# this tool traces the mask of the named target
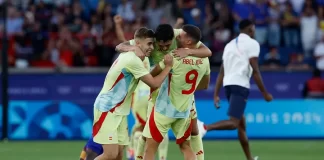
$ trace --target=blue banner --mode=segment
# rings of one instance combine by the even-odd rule
[[[249,100],[247,106],[245,113],[247,125],[247,133],[250,138],[324,138],[324,100],[278,100],[268,103],[262,100]],[[210,124],[222,120],[228,119],[227,114],[228,104],[225,100],[221,102],[221,108],[217,110],[214,108],[213,101],[205,100],[197,101],[198,118],[206,124]],[[206,134],[206,138],[237,138],[237,131],[213,131]]]
[[[16,139],[27,140],[40,139],[44,140],[53,139],[87,139],[91,134],[93,109],[92,104],[86,101],[79,101],[75,102],[69,101],[11,101],[9,107],[9,139]],[[252,100],[248,102],[248,106],[245,114],[247,122],[247,133],[250,138],[324,138],[324,101],[308,100],[275,100],[274,102],[268,103],[261,100]],[[228,119],[226,114],[228,105],[226,101],[222,101],[221,105],[221,109],[217,110],[213,107],[213,102],[209,100],[197,100],[198,119],[208,124],[221,120]],[[214,131],[209,133],[204,137],[209,139],[228,138],[237,138],[237,131]],[[129,115],[129,130],[134,123],[133,117]],[[172,133],[170,136],[174,138]]]
[[[65,100],[72,101],[89,100],[94,101],[101,89],[106,75],[104,74],[27,74],[12,74],[9,79],[9,92],[11,100]],[[305,72],[296,72],[292,73],[282,72],[265,72],[263,75],[264,82],[269,91],[273,94],[276,99],[301,98],[301,91],[306,80],[311,77],[311,73]],[[200,91],[196,93],[196,99],[205,99],[207,100],[212,98],[215,83],[217,75],[217,73],[212,73],[210,85],[208,90]],[[253,82],[251,86],[250,98],[255,99],[263,98],[256,85]],[[221,96],[224,96],[223,91]]]

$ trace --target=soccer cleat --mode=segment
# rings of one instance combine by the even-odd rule
[[[259,157],[257,156],[253,158],[255,159],[253,160],[258,160]]]
[[[197,120],[198,130],[199,128],[199,133],[202,139],[204,137],[207,132],[206,128],[203,122],[199,120]]]

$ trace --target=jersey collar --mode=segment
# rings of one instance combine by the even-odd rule
[[[252,38],[250,36],[244,33],[240,33],[239,36],[239,37],[248,38]]]

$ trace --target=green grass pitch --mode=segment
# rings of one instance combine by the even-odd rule
[[[81,150],[86,141],[19,141],[0,142],[0,160],[77,160]],[[324,141],[275,141],[269,140],[267,141],[251,141],[251,146],[253,154],[259,156],[259,160],[324,160]],[[231,141],[204,141],[205,155],[205,160],[245,160],[238,141],[233,140]],[[174,141],[170,141],[168,160],[179,160],[183,159]]]

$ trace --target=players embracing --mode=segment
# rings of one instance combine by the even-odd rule
[[[207,89],[209,84],[210,72],[209,58],[199,58],[190,56],[180,60],[174,59],[174,63],[171,72],[164,81],[157,96],[156,101],[149,118],[148,123],[146,123],[143,135],[146,139],[144,159],[147,160],[153,160],[159,144],[171,128],[176,138],[176,142],[179,146],[185,160],[196,160],[196,154],[192,149],[190,145],[190,138],[193,125],[192,120],[193,112],[191,112],[194,106],[193,100],[194,92],[198,89]],[[186,25],[182,27],[183,31],[177,38],[178,40],[178,47],[188,48],[195,48],[201,37],[201,33],[198,27],[190,25]],[[155,66],[155,67],[151,73],[155,75],[159,74],[166,66],[161,62]]]
[[[175,56],[181,58],[191,55],[195,57],[199,57],[203,58],[207,57],[211,55],[211,51],[203,44],[199,40],[193,43],[191,40],[190,48],[178,48],[178,45],[187,42],[184,40],[189,38],[185,30],[189,28],[189,32],[192,28],[200,30],[196,27],[191,25],[185,25],[180,29],[173,29],[171,25],[167,24],[160,24],[155,31],[155,41],[154,50],[149,58],[152,68],[156,65],[163,60],[163,56],[169,54],[174,53]],[[203,160],[204,158],[202,140],[199,134],[197,123],[197,118],[196,111],[195,107],[191,110],[192,112],[193,126],[191,131],[192,139],[190,140],[192,144],[194,152],[197,154],[199,160]],[[136,138],[138,141],[138,146],[136,150],[136,159],[138,160],[143,159],[144,155],[145,138]],[[121,52],[130,50],[139,51],[136,46],[133,46],[133,40],[123,43],[117,46],[116,50]],[[159,90],[154,90],[151,94],[148,109],[148,114],[150,111],[153,107],[155,105]],[[168,139],[165,136],[163,143],[160,145],[159,150],[165,151],[168,145],[165,144]],[[160,160],[166,159],[166,155],[160,156]]]
[[[173,52],[175,56],[182,58],[186,57],[190,55],[200,57],[204,59],[204,60],[198,58],[196,61],[198,66],[203,64],[209,68],[208,58],[204,58],[211,55],[211,51],[204,45],[200,41],[200,31],[197,27],[189,25],[183,27],[183,29],[173,29],[169,24],[162,24],[156,29],[154,47],[152,53],[148,54],[151,48],[149,47],[146,49],[140,45],[140,41],[138,35],[138,30],[135,35],[135,39],[117,46],[115,50],[123,52],[115,62],[112,67],[113,69],[119,60],[126,62],[124,59],[135,59],[133,51],[143,60],[142,64],[137,63],[143,74],[148,73],[146,65],[152,66],[157,65],[161,67],[163,62],[160,61],[166,60],[162,74],[153,78],[158,81],[164,76],[164,71],[169,69],[167,63],[170,63],[170,56],[166,56]],[[146,123],[147,116],[145,114],[146,110],[151,110],[155,104],[159,91],[155,85],[160,85],[160,83],[145,85],[149,83],[147,80],[140,78],[145,83],[139,85],[133,94],[135,84],[127,83],[124,86],[130,85],[131,89],[128,88],[128,92],[123,91],[126,96],[120,103],[118,108],[123,108],[123,118],[117,120],[114,126],[118,128],[114,133],[118,140],[113,143],[114,145],[110,145],[102,144],[108,142],[100,142],[100,138],[96,138],[98,133],[100,133],[97,128],[99,128],[104,131],[112,126],[111,122],[107,122],[107,124],[101,124],[101,127],[108,126],[106,129],[100,128],[100,123],[106,122],[103,117],[108,115],[109,112],[115,112],[115,108],[111,108],[108,113],[100,111],[100,112],[95,108],[94,139],[90,138],[85,148],[87,152],[86,159],[103,159],[113,155],[105,154],[105,146],[110,152],[117,153],[112,148],[118,149],[117,159],[121,159],[121,152],[128,139],[125,137],[128,132],[124,129],[123,133],[119,131],[120,125],[125,129],[127,119],[126,121],[125,115],[128,114],[129,104],[132,100],[133,112],[138,122],[134,129],[134,137],[140,141],[138,147],[136,159],[142,159],[143,157],[145,138],[139,138]],[[195,154],[197,154],[199,160],[204,159],[202,141],[199,134],[197,123],[193,91],[190,106],[194,106],[194,107],[190,107],[190,119],[192,119],[192,125],[186,134],[192,135],[191,141],[194,145],[192,146]],[[108,104],[112,101],[117,100],[105,96],[101,96],[101,92],[96,101],[95,105],[105,102],[103,106]],[[167,149],[167,138],[164,145],[161,144],[160,151],[164,152],[160,156],[160,160],[166,159]],[[131,72],[132,69],[125,67],[129,64],[125,64],[124,68],[119,72],[128,71],[136,78],[140,76],[135,76],[135,74],[141,74],[136,71]],[[154,91],[150,96],[150,102],[148,106],[145,100],[148,96],[147,91],[149,85]],[[187,79],[187,83],[192,83],[197,80],[196,73],[192,73]],[[123,36],[120,23],[116,27],[117,34],[121,37]],[[192,63],[188,58],[182,60],[182,63],[189,65]],[[112,87],[119,83],[118,79],[123,79],[123,76],[115,77],[117,81],[109,87]],[[208,88],[209,79],[208,77],[208,84],[206,79],[203,88]],[[196,81],[192,86],[190,91],[199,85]],[[186,47],[186,49],[180,49],[176,50],[178,45],[182,47]],[[117,96],[121,91],[119,89],[115,89]],[[115,139],[109,135],[108,140]],[[190,76],[195,76],[192,81]],[[100,153],[104,153],[101,156],[97,157]],[[107,78],[108,76],[112,69],[109,70]],[[133,65],[132,67],[138,68],[137,66]],[[114,120],[117,117],[112,116]],[[132,53],[130,57],[129,51]],[[103,101],[98,103],[98,100]],[[120,137],[122,140],[118,141]],[[101,138],[107,140],[107,138]],[[150,33],[149,29],[147,32]],[[202,62],[207,60],[207,62]]]

